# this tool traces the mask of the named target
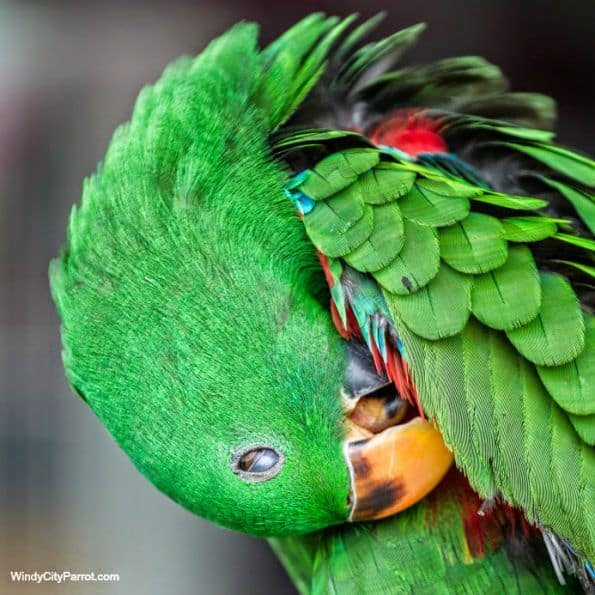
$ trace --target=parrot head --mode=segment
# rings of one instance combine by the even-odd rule
[[[135,464],[160,490],[194,513],[233,529],[257,535],[301,534],[345,521],[379,518],[399,511],[423,497],[443,476],[453,460],[435,428],[410,411],[383,374],[377,372],[364,342],[343,340],[332,324],[323,272],[293,205],[282,193],[291,172],[272,156],[268,142],[272,124],[264,101],[253,99],[264,72],[253,25],[240,25],[215,42],[196,59],[183,58],[168,68],[159,83],[142,91],[130,122],[117,130],[101,167],[84,185],[81,206],[72,210],[66,248],[50,269],[53,296],[62,319],[63,357],[68,379]]]

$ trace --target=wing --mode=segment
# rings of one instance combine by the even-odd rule
[[[595,463],[591,417],[595,412],[595,320],[580,302],[577,289],[555,268],[561,263],[590,277],[595,241],[578,234],[568,220],[543,215],[549,201],[489,190],[373,147],[336,151],[293,179],[288,192],[301,206],[306,231],[320,253],[332,259],[334,305],[347,331],[349,308],[371,349],[380,353],[387,371],[391,340],[407,366],[424,412],[436,422],[474,488],[484,497],[503,496],[507,502],[522,509],[530,520],[548,526],[593,558],[595,551]],[[372,278],[381,305],[362,306],[363,280],[354,283],[354,272],[368,276],[366,294]],[[561,167],[547,182],[564,198],[571,186]],[[590,201],[589,189],[575,180],[572,187]],[[387,318],[393,333],[378,323]]]

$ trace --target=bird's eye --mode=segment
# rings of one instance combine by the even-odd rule
[[[269,480],[276,476],[282,468],[284,461],[284,455],[271,446],[261,445],[252,445],[237,452],[232,459],[232,468],[234,472],[247,482],[260,482]]]

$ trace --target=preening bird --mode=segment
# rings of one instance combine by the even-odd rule
[[[476,56],[449,58],[425,65],[401,65],[402,56],[424,29],[415,25],[380,41],[366,42],[378,18],[363,23],[316,14],[301,21],[264,50],[259,47],[257,25],[241,23],[210,44],[198,57],[175,60],[157,83],[142,90],[129,122],[117,129],[101,166],[84,184],[81,205],[72,209],[65,249],[50,268],[52,292],[62,320],[63,356],[67,377],[140,471],[168,496],[196,514],[233,529],[268,538],[302,593],[544,593],[593,585],[595,553],[595,240],[595,161],[553,142],[554,101],[539,94],[509,92],[501,70]]]

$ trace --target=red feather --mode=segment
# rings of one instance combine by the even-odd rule
[[[319,251],[316,251],[320,262],[323,269],[324,273],[329,289],[332,289],[334,285],[334,281],[328,264],[328,260],[326,255]]]
[[[369,137],[374,144],[392,147],[400,150],[414,157],[422,153],[444,153],[449,152],[446,143],[439,132],[443,125],[443,121],[429,118],[419,109],[411,110],[398,110],[379,124]]]

